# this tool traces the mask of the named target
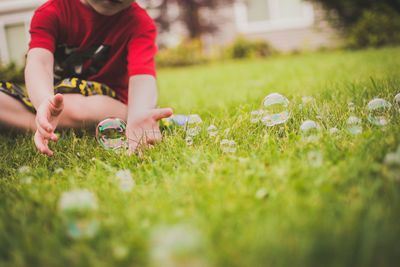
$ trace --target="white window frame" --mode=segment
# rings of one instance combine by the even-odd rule
[[[247,7],[244,1],[237,1],[234,6],[237,27],[240,33],[248,34],[255,33],[283,30],[300,28],[304,28],[313,25],[314,21],[314,12],[312,4],[307,2],[302,3],[304,17],[302,18],[284,19],[277,17],[278,11],[278,0],[264,0],[269,2],[269,8],[270,6],[269,15],[270,19],[266,21],[249,22],[247,14]]]
[[[25,28],[25,36],[28,43],[30,38],[29,33],[30,21],[33,15],[33,12],[22,12],[24,13],[12,14],[8,15],[0,16],[0,52],[2,63],[3,64],[7,64],[10,62],[9,49],[7,42],[7,38],[5,29],[8,25],[23,24]]]
[[[46,0],[12,0],[8,1],[0,2],[0,52],[1,64],[7,64],[10,62],[9,49],[7,42],[6,35],[6,26],[16,24],[24,24],[25,28],[26,41],[29,42],[30,38],[29,34],[30,22],[34,13],[35,9],[45,2]]]

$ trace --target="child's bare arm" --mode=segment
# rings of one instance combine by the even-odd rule
[[[35,48],[28,51],[25,73],[26,84],[29,97],[35,107],[37,112],[35,121],[37,130],[34,137],[35,145],[41,152],[49,155],[53,155],[53,152],[49,149],[48,144],[49,140],[55,141],[59,138],[54,134],[54,131],[57,126],[60,114],[63,109],[63,97],[59,94],[54,97],[53,80],[53,70],[54,58],[52,53],[45,49],[39,48]]]
[[[161,134],[159,130],[158,120],[172,115],[172,111],[170,108],[158,109],[156,107],[158,96],[158,92],[155,78],[150,75],[135,75],[130,78],[129,85],[128,113],[127,130],[127,138],[129,139],[130,151],[133,152],[141,146],[148,144],[151,145],[161,140]]]

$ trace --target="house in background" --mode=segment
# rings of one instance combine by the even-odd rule
[[[231,42],[239,36],[243,36],[249,39],[260,40],[265,40],[275,48],[281,51],[287,51],[307,49],[315,49],[321,47],[331,47],[337,45],[338,41],[336,32],[330,27],[325,19],[325,14],[321,7],[304,0],[237,0],[235,4],[221,8],[218,12],[222,18],[219,23],[219,30],[217,33],[207,36],[207,42],[221,45],[225,45]]]
[[[214,45],[227,45],[239,36],[244,36],[251,39],[261,39],[265,40],[278,50],[285,51],[316,48],[322,46],[331,46],[335,44],[335,32],[325,23],[322,9],[308,2],[300,0],[237,0],[235,4],[222,7],[215,11],[204,10],[204,16],[210,20],[220,18],[215,24],[219,25],[216,33],[204,35],[205,44]],[[29,39],[29,25],[35,9],[47,0],[0,0],[0,63],[6,64],[12,61],[20,65],[24,65],[24,57],[28,47]],[[174,45],[180,41],[185,32],[181,25],[177,24],[171,28],[170,32],[159,33],[159,42]],[[172,10],[171,14],[177,14],[180,10]],[[144,4],[143,0],[138,0],[139,4]]]
[[[46,1],[44,0],[0,0],[0,59],[2,64],[6,64],[13,61],[19,65],[24,65],[24,58],[28,47],[29,37],[29,29],[30,21],[36,8]]]

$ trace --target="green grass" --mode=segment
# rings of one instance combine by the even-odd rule
[[[371,125],[367,119],[366,104],[375,97],[384,98],[393,103],[394,96],[400,92],[400,47],[377,50],[326,52],[259,60],[229,62],[182,69],[159,70],[160,106],[170,106],[179,114],[199,113],[203,120],[203,130],[190,147],[186,146],[183,129],[165,135],[163,143],[140,158],[116,154],[103,149],[96,143],[92,129],[81,133],[66,130],[58,142],[52,145],[56,155],[50,158],[40,154],[34,147],[31,135],[11,132],[0,134],[0,266],[70,266],[145,266],[158,265],[151,253],[160,240],[169,244],[185,242],[174,257],[177,266],[396,266],[400,259],[400,181],[394,179],[400,169],[391,170],[383,162],[387,153],[395,151],[400,144],[400,114],[393,111],[391,123],[384,129]],[[93,238],[72,239],[68,234],[58,205],[62,192],[78,188],[90,190],[97,197],[98,209],[94,216],[99,223],[99,230]],[[249,112],[259,108],[263,97],[277,91],[290,99],[291,118],[284,126],[269,128],[249,123]],[[315,143],[307,143],[301,136],[299,127],[306,118],[318,121],[322,128],[322,137]],[[355,103],[357,116],[362,118],[363,133],[355,137],[346,131],[349,101]],[[131,193],[121,193],[116,183],[115,170],[129,169],[137,183]],[[232,154],[222,153],[218,143],[225,137],[236,140],[238,150]],[[320,150],[324,158],[321,166],[313,167],[308,160],[308,151]],[[17,171],[22,166],[30,166],[31,184],[22,183],[23,175]],[[212,122],[219,128],[220,134],[217,138],[208,138],[205,130]],[[298,107],[303,96],[314,96],[316,103]],[[338,127],[341,131],[336,137],[328,133],[331,127]],[[226,136],[222,132],[227,128],[232,129]],[[113,167],[111,172],[100,161]],[[265,192],[256,198],[260,188]]]

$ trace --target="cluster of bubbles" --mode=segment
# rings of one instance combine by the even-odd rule
[[[284,96],[278,93],[273,93],[266,96],[263,100],[260,109],[251,111],[249,115],[249,119],[251,123],[262,123],[267,127],[271,127],[283,124],[289,120],[291,116],[289,109],[290,101]],[[125,133],[126,125],[121,119],[107,119],[97,125],[96,138],[100,145],[108,150],[117,150],[126,145],[126,140]],[[199,115],[194,114],[192,115],[175,115],[170,118],[160,121],[168,128],[179,126],[185,127],[186,135],[185,141],[187,146],[192,146],[196,137],[201,131],[203,122]],[[367,120],[375,126],[384,127],[390,122],[392,104],[387,100],[380,98],[375,98],[367,104],[368,115]],[[316,121],[310,120],[304,120],[300,127],[300,131],[303,138],[310,143],[316,142],[321,137],[321,127]],[[356,105],[351,102],[347,104],[349,115],[346,121],[348,132],[355,135],[362,133],[362,120],[356,114]],[[220,141],[221,151],[225,153],[234,153],[237,149],[237,145],[234,140],[224,139]],[[207,129],[207,133],[210,138],[217,136],[219,132],[218,128],[212,123]],[[301,110],[304,105],[315,104],[316,100],[312,97],[302,97],[302,104],[298,104]],[[400,93],[395,96],[394,101],[395,108],[400,112]],[[310,159],[318,158],[318,151],[312,151],[309,156]],[[330,134],[336,134],[341,131],[336,127],[329,129]],[[226,129],[223,134],[227,135],[226,132],[230,129]],[[322,119],[322,116],[316,116],[316,118]],[[315,165],[319,165],[318,161]]]

